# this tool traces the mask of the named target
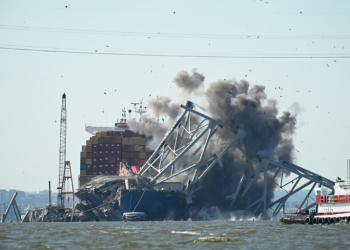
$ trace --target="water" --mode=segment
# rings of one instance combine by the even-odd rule
[[[350,224],[316,225],[283,225],[277,221],[184,221],[180,222],[165,221],[161,222],[108,222],[64,223],[0,223],[0,249],[139,249],[230,249],[349,249],[350,243],[347,242],[347,236],[350,232]]]

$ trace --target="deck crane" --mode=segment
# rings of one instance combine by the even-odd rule
[[[66,154],[66,142],[67,122],[67,118],[66,101],[66,97],[65,92],[62,96],[61,118],[60,123],[60,139],[59,160],[59,180],[57,190],[58,188],[57,202],[57,206],[59,207],[63,207],[64,198],[62,194],[65,191],[63,186],[62,183],[65,170]]]

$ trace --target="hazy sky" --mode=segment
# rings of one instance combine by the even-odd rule
[[[122,105],[131,108],[130,103],[160,95],[176,98],[178,93],[171,79],[181,70],[191,71],[194,67],[206,77],[205,84],[222,79],[246,80],[252,84],[265,85],[269,98],[277,99],[280,112],[293,109],[295,102],[301,106],[298,116],[298,128],[295,135],[296,159],[294,163],[331,179],[346,176],[346,160],[349,156],[350,126],[348,112],[350,100],[349,68],[350,56],[350,1],[344,1],[178,1],[78,1],[0,0],[0,127],[2,132],[0,144],[0,189],[16,189],[28,191],[47,189],[47,183],[50,179],[54,188],[58,184],[59,148],[59,124],[62,93],[67,93],[68,130],[67,141],[67,159],[72,163],[75,187],[78,187],[79,160],[81,147],[90,136],[85,130],[86,123],[96,126],[112,126],[120,116]],[[282,57],[305,56],[316,56],[329,58],[266,58],[273,56]],[[175,57],[170,55],[213,55],[217,57]],[[221,58],[235,55],[245,55],[264,58]],[[85,52],[77,53],[43,52],[39,50]],[[166,56],[144,56],[161,54]],[[133,55],[117,55],[123,53]]]

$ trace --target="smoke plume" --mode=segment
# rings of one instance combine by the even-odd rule
[[[281,160],[292,161],[294,149],[293,136],[296,126],[296,116],[288,112],[279,112],[276,99],[268,99],[264,85],[250,85],[248,81],[220,80],[204,85],[205,76],[193,70],[192,75],[185,71],[180,71],[173,79],[173,83],[182,91],[176,100],[172,100],[168,97],[162,96],[148,101],[148,107],[152,114],[144,115],[140,124],[134,123],[130,125],[132,129],[153,138],[149,146],[155,148],[183,110],[180,108],[180,104],[185,104],[188,99],[199,104],[210,111],[212,117],[222,121],[233,127],[238,126],[246,131],[243,147],[247,155],[245,157],[239,149],[232,147],[223,160],[224,170],[214,167],[201,183],[202,188],[195,193],[193,205],[189,211],[201,211],[206,207],[217,206],[219,210],[225,212],[244,209],[262,196],[263,190],[262,182],[259,178],[251,193],[232,208],[229,201],[225,197],[234,193],[243,174],[246,173],[250,176],[245,180],[242,190],[249,183],[253,171],[259,167],[261,158],[267,158],[273,160]],[[269,183],[268,188],[268,199],[272,200],[275,186]],[[227,141],[227,134],[219,130],[216,134],[222,141]],[[210,145],[208,150],[215,151],[214,145]]]

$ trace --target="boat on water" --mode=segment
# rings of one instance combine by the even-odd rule
[[[292,213],[284,214],[280,221],[284,224],[330,224],[343,222],[350,223],[350,184],[349,177],[347,181],[343,180],[338,177],[335,183],[334,190],[330,195],[329,193],[329,189],[320,185],[315,189],[316,201],[316,209],[309,213],[309,211],[301,212],[300,207],[296,213]]]

